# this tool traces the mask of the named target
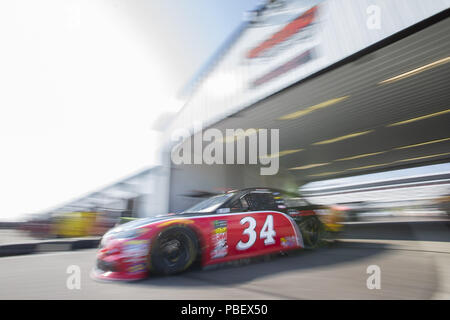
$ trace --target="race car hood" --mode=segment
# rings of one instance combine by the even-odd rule
[[[188,218],[192,216],[201,215],[205,213],[179,213],[177,214],[170,214],[144,218],[139,219],[125,223],[110,230],[103,236],[106,238],[111,237],[120,233],[146,226],[153,223],[160,222],[176,218]]]
[[[119,233],[131,230],[156,222],[162,221],[167,219],[171,217],[169,216],[161,216],[159,217],[152,217],[139,219],[125,223],[110,230],[104,235],[107,236],[112,236]]]

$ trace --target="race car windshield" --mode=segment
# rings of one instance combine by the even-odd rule
[[[207,212],[212,212],[216,210],[218,208],[227,200],[232,196],[235,194],[233,193],[226,193],[228,194],[219,195],[205,200],[184,211],[183,213]]]

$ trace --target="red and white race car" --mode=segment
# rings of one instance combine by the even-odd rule
[[[290,250],[317,246],[324,226],[314,210],[298,198],[283,199],[283,192],[265,188],[251,188],[226,193],[209,198],[182,213],[135,220],[112,229],[103,236],[97,256],[97,262],[92,274],[95,279],[128,280],[142,279],[150,274],[172,274],[181,272],[189,268],[197,260],[204,266]]]

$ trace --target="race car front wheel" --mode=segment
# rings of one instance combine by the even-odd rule
[[[197,256],[198,250],[197,237],[191,229],[184,227],[172,227],[162,232],[158,237],[152,247],[150,254],[150,271],[159,274],[169,275],[181,272],[189,268],[195,260]]]

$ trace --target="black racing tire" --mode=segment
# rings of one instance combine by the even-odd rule
[[[314,249],[320,246],[323,237],[324,231],[324,226],[320,220],[316,216],[312,216],[305,219],[298,224],[302,235],[305,249]]]
[[[150,260],[149,264],[151,273],[163,275],[170,275],[179,273],[184,271],[192,265],[196,259],[198,254],[198,242],[196,234],[189,228],[181,226],[177,226],[173,227],[170,227],[159,234],[154,243],[152,243],[149,256]]]

